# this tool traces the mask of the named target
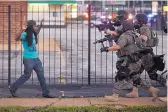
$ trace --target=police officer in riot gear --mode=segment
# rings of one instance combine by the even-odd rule
[[[141,67],[142,62],[141,61],[138,56],[137,51],[138,53],[139,49],[135,43],[134,38],[134,30],[133,32],[134,27],[133,23],[129,21],[125,20],[122,22],[123,32],[114,46],[107,48],[109,47],[100,48],[101,52],[107,51],[105,52],[112,51],[117,51],[117,54],[118,60],[116,64],[117,70],[117,76],[118,80],[115,84],[114,93],[112,96],[105,96],[105,98],[111,101],[118,101],[119,93],[121,89],[122,83],[123,80],[129,77],[131,77],[134,82],[136,82],[145,89],[147,89],[152,95],[155,99],[157,96],[158,90],[153,87],[149,84],[148,84],[141,80],[139,73],[137,76],[137,73]],[[105,33],[110,34],[112,33],[107,31],[107,32]]]
[[[120,10],[117,12],[117,16],[115,20],[114,20],[116,24],[119,23],[117,24],[121,24],[123,21],[128,19],[128,12],[125,10]],[[122,25],[119,25],[121,26],[117,25],[115,26],[119,26],[115,31],[112,31],[108,30],[108,33],[109,31],[111,35],[117,37],[117,38],[123,33],[122,29]]]
[[[119,10],[117,13],[119,19],[122,20],[127,20],[128,18],[128,12],[125,10]]]
[[[164,68],[163,55],[157,56],[154,55],[153,50],[150,44],[153,44],[151,40],[152,36],[151,30],[147,24],[148,20],[147,16],[143,13],[140,13],[136,15],[137,24],[135,25],[139,25],[139,28],[140,38],[144,38],[142,39],[146,40],[146,45],[145,49],[148,49],[148,52],[145,52],[141,53],[141,57],[142,63],[141,72],[142,72],[144,68],[147,72],[150,78],[151,79],[156,81],[162,84],[166,85],[166,78],[165,78],[161,75],[156,72],[160,69],[161,70],[165,69]],[[133,81],[133,91],[125,96],[129,97],[139,97],[138,93],[137,82]]]
[[[113,25],[118,27],[114,30],[116,31],[112,31],[109,29],[106,30],[105,33],[109,34],[115,38],[115,43],[119,37],[123,32],[122,29],[122,25],[121,24],[123,21],[128,19],[128,12],[125,10],[120,10],[117,12],[117,16],[114,20],[115,24]],[[113,41],[111,40],[109,40],[109,45],[112,46],[113,45]]]
[[[116,23],[119,23],[121,24],[124,20],[128,20],[128,15],[129,15],[127,11],[125,10],[120,10],[117,12],[117,16],[115,20],[114,19],[115,23],[117,21],[120,21]],[[121,25],[114,31],[112,31],[109,29],[106,30],[107,33],[112,35],[113,37],[117,38],[116,41],[119,37],[123,32],[122,28],[123,30],[122,25]],[[109,45],[112,46],[113,44],[113,43],[109,41]],[[117,79],[115,76],[115,81],[117,81]],[[127,82],[129,79],[128,77]]]

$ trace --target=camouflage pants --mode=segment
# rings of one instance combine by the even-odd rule
[[[150,67],[151,69],[154,64],[153,57],[149,52],[148,54],[146,54],[141,57],[142,63],[142,65],[146,71],[149,71]]]
[[[161,84],[165,84],[167,80],[165,80],[167,79],[162,76],[163,75],[157,74],[158,69],[157,71],[157,69],[153,67],[155,63],[153,59],[153,55],[150,53],[147,54],[142,56],[141,61],[142,59],[142,66],[140,74],[141,73],[142,73],[144,69],[146,70],[148,74],[150,79],[153,80],[154,80],[160,83]],[[133,81],[133,84],[137,86],[139,85],[137,84],[135,84],[137,83]]]
[[[128,67],[129,71],[129,74],[127,74],[129,78],[131,78],[134,82],[138,83],[141,87],[145,89],[148,89],[152,86],[150,84],[144,81],[140,78],[140,74],[138,74],[139,69],[140,70],[142,63],[142,61],[140,60],[138,61],[133,63],[129,63],[127,67]],[[117,80],[116,84],[115,82],[115,87],[114,92],[118,94],[119,94],[121,89],[123,85],[123,81],[125,80]],[[119,59],[117,62],[117,64],[116,64],[118,68],[119,68],[119,65],[120,67],[123,63],[118,64],[120,63],[119,62],[123,59]],[[121,69],[117,69],[120,70],[121,70]]]
[[[165,85],[167,81],[168,80],[164,77],[163,76],[163,75],[157,73],[158,70],[153,68],[152,68],[147,71],[147,72],[151,80],[154,80],[158,82],[163,85]]]

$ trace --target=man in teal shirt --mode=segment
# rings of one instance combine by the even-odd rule
[[[24,70],[24,74],[20,76],[20,78],[14,83],[9,86],[9,90],[11,94],[13,97],[17,97],[15,93],[16,93],[16,90],[26,82],[31,76],[32,71],[34,70],[36,73],[42,89],[43,94],[43,97],[50,98],[54,98],[49,93],[48,87],[47,87],[44,75],[44,67],[43,69],[42,64],[38,56],[36,45],[38,42],[37,35],[39,34],[42,24],[42,22],[41,21],[41,26],[38,28],[35,21],[33,20],[31,20],[27,22],[27,27],[23,33],[21,35],[17,36],[16,41],[21,40],[24,49],[23,58]]]
[[[27,33],[25,32],[23,32],[21,36],[22,38],[22,42],[24,50],[23,57],[24,58],[38,58],[38,52],[37,54],[36,44],[35,35],[34,34],[32,35],[33,39],[33,42],[31,46],[28,46],[28,43],[26,39]]]

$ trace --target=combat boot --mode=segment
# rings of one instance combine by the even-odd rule
[[[163,102],[167,102],[167,97],[159,97],[159,100]]]
[[[109,101],[116,102],[117,102],[119,98],[119,94],[114,93],[113,95],[109,96],[105,96],[104,98]]]
[[[153,98],[152,100],[155,101],[158,97],[159,89],[152,87],[151,87],[147,90],[152,94]]]
[[[131,92],[127,94],[126,93],[126,97],[131,98],[135,98],[139,97],[138,90],[138,88],[134,86],[133,85],[133,89],[132,92]]]

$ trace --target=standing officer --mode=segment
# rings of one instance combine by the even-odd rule
[[[157,38],[154,38],[153,32],[151,30],[147,24],[148,20],[147,16],[143,13],[140,13],[136,15],[136,21],[137,23],[140,27],[139,31],[140,35],[140,38],[144,38],[142,39],[146,40],[146,45],[145,49],[148,49],[148,52],[145,52],[141,53],[142,57],[141,55],[142,65],[142,69],[144,69],[146,70],[148,74],[150,79],[154,80],[164,85],[167,85],[166,81],[167,82],[166,78],[163,77],[163,74],[161,75],[156,72],[159,70],[161,71],[164,70],[164,66],[165,66],[163,59],[163,56],[165,55],[160,55],[156,56],[154,55],[152,47],[155,47],[158,42]],[[130,97],[139,97],[138,92],[138,90],[137,85],[135,81],[133,81],[133,91],[125,96]]]

